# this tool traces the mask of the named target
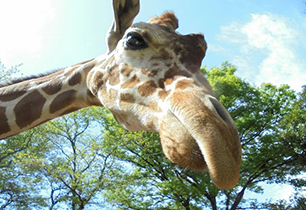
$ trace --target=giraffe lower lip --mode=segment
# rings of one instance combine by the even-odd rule
[[[167,158],[174,163],[186,168],[196,171],[202,171],[207,169],[207,166],[203,156],[199,147],[195,140],[187,130],[183,124],[169,111],[164,117],[161,124],[160,135],[163,151]]]

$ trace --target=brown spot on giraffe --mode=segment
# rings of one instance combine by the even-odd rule
[[[1,127],[0,132],[0,134],[3,134],[9,132],[11,130],[9,126],[7,117],[6,116],[6,108],[4,107],[0,107],[0,129]]]
[[[18,98],[19,97],[23,95],[28,91],[24,90],[21,89],[19,91],[17,88],[13,87],[6,90],[6,93],[0,95],[0,101],[6,102],[7,101],[11,101]]]
[[[119,78],[120,76],[119,69],[118,65],[115,65],[111,67],[109,71],[109,84],[113,86],[118,84],[120,82],[120,78]]]
[[[134,76],[124,82],[121,87],[122,88],[126,89],[127,88],[132,88],[136,86],[136,85],[140,83],[140,80],[137,75],[134,75]]]
[[[16,117],[16,121],[17,125],[21,128],[23,128],[29,125],[41,117],[42,110],[46,100],[38,91],[39,90],[34,90],[34,91],[28,94],[19,101],[14,108],[14,112]]]
[[[120,95],[120,101],[131,103],[134,103],[136,100],[134,96],[135,95],[133,95],[129,93],[124,93]]]
[[[70,86],[74,86],[80,83],[81,83],[82,79],[82,77],[81,73],[78,72],[76,73],[70,78],[69,77],[68,84]]]
[[[186,80],[180,80],[182,81],[178,81],[176,84],[176,89],[185,89],[189,87],[192,87],[192,85],[190,81]]]
[[[145,113],[147,112],[148,113],[158,113],[162,112],[162,109],[159,107],[157,102],[153,101],[150,101],[147,103],[142,102],[138,103],[137,107],[137,111]]]
[[[149,71],[147,75],[149,76],[147,77],[154,77],[159,73],[160,69],[153,69]]]
[[[175,78],[170,78],[166,79],[160,79],[158,83],[159,83],[159,86],[163,88],[168,85],[171,85],[175,80]]]
[[[121,74],[124,76],[128,77],[134,69],[134,67],[130,66],[125,64],[122,68],[121,70]]]
[[[177,78],[182,76],[187,77],[191,77],[191,74],[187,73],[188,72],[181,70],[175,63],[172,67],[165,72],[164,78],[159,79],[159,81],[158,82],[160,87],[163,88],[168,85],[172,84]]]
[[[128,106],[134,103],[135,103],[136,99],[135,99],[134,95],[133,95],[129,93],[122,93],[124,94],[120,94],[120,98],[119,103],[120,107],[123,107]]]
[[[187,72],[182,70],[175,64],[176,65],[174,65],[167,71],[166,72],[164,76],[165,79],[173,78],[175,77],[182,76],[187,77],[191,77],[191,74]]]
[[[141,68],[142,75],[143,73],[144,75],[147,74],[148,70],[144,68]]]
[[[87,80],[87,84],[92,92],[92,93],[95,97],[97,94],[98,89],[102,86],[104,85],[104,74],[100,71],[91,71],[88,73]]]
[[[161,89],[158,93],[158,95],[161,100],[165,100],[165,99],[168,95],[170,92],[170,90],[166,91],[162,89],[162,91]]]
[[[157,102],[153,101],[149,101],[151,102],[148,102],[147,107],[153,111],[156,112],[162,112],[161,108],[158,106]]]
[[[49,83],[41,89],[43,90],[43,91],[49,95],[53,95],[60,91],[62,87],[62,85],[61,81],[57,81],[55,82]]]
[[[165,88],[164,80],[163,79],[159,79],[158,82],[158,87],[162,89],[166,89]]]
[[[49,113],[54,113],[65,108],[66,107],[72,104],[76,100],[76,96],[77,92],[76,90],[69,90],[62,93],[55,97],[55,98],[50,105],[49,111],[51,112]]]
[[[149,77],[154,77],[159,73],[160,69],[154,69],[148,70],[144,68],[142,68],[141,71],[141,73],[148,76]]]
[[[141,96],[146,97],[147,97],[153,94],[156,90],[157,86],[153,80],[149,80],[151,81],[148,81],[144,83],[140,86],[138,87],[138,91]]]

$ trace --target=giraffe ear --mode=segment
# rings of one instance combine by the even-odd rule
[[[150,19],[149,19],[148,23],[155,24],[156,24],[167,27],[174,31],[178,28],[178,20],[173,12],[171,12],[167,11],[160,16],[154,17]]]
[[[125,32],[131,25],[134,19],[138,13],[139,11],[139,0],[113,0],[113,4],[114,16],[113,22],[107,34],[107,41],[108,53],[109,53],[114,50],[117,45],[118,41],[121,39]]]

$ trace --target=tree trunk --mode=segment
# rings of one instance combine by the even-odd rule
[[[246,189],[247,184],[238,194],[231,208],[229,209],[232,210],[236,210],[236,209],[241,201],[243,197],[244,193]]]
[[[206,195],[205,195],[210,202],[211,204],[212,210],[217,210],[216,197],[213,195],[207,193]]]

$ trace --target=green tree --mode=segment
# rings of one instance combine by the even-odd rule
[[[288,138],[288,123],[283,120],[290,119],[297,100],[295,92],[285,85],[279,87],[269,84],[264,84],[260,87],[254,86],[242,80],[234,75],[236,68],[228,63],[223,63],[221,68],[202,69],[215,91],[217,97],[227,107],[234,119],[240,132],[243,151],[243,160],[241,170],[241,178],[238,186],[231,190],[220,190],[213,186],[207,174],[192,172],[175,166],[164,158],[159,142],[158,135],[142,132],[138,133],[125,131],[120,127],[111,122],[106,129],[105,135],[104,148],[113,150],[112,157],[127,163],[125,171],[116,177],[119,184],[115,190],[108,190],[105,194],[109,202],[113,202],[118,209],[200,209],[206,207],[214,209],[233,209],[254,206],[252,202],[244,199],[245,190],[256,192],[263,192],[260,183],[264,182],[273,183],[291,183],[287,175],[297,175],[306,170],[299,161],[305,157],[302,151],[297,151],[299,142],[290,151],[286,145],[293,142]],[[305,139],[303,132],[298,138]],[[110,148],[106,146],[113,142]]]
[[[13,137],[6,139],[0,140],[0,209],[11,208],[22,209],[26,209],[31,208],[37,206],[45,206],[46,204],[43,199],[39,194],[39,191],[35,189],[35,185],[41,181],[40,177],[35,176],[31,173],[27,173],[21,170],[16,162],[20,154],[25,152],[30,154],[33,153],[42,153],[46,148],[46,143],[44,139],[35,134],[35,128],[29,132],[23,133]]]
[[[293,104],[292,110],[289,114],[285,116],[282,122],[282,126],[284,130],[281,134],[281,137],[290,153],[297,155],[298,160],[295,165],[299,170],[300,166],[305,167],[306,165],[306,124],[305,126],[306,118],[306,86],[303,86],[301,93],[298,96],[298,100]],[[294,185],[298,184],[298,182],[293,182]]]
[[[50,151],[44,152],[44,157],[40,157],[35,153],[19,153],[17,164],[23,173],[27,172],[42,178],[35,188],[49,193],[44,198],[49,201],[45,204],[51,209],[67,208],[75,210],[80,209],[85,209],[86,206],[98,206],[105,205],[100,200],[101,194],[104,189],[112,179],[112,175],[116,169],[114,162],[108,158],[111,154],[102,153],[101,146],[102,137],[100,132],[96,132],[96,130],[100,131],[104,120],[100,118],[104,113],[103,109],[95,108],[81,110],[54,120],[38,128],[44,132],[38,131],[47,140]],[[97,119],[101,120],[98,123]]]
[[[282,142],[286,148],[286,150],[296,159],[290,165],[292,166],[291,173],[296,174],[300,171],[305,171],[306,161],[306,128],[305,124],[306,120],[306,85],[302,89],[301,93],[298,94],[298,99],[294,102],[290,113],[284,117],[280,123],[283,129],[280,136]],[[261,205],[263,207],[273,209],[286,209],[299,210],[306,209],[306,201],[305,192],[306,188],[305,173],[300,176],[294,177],[288,177],[288,181],[297,191],[292,195],[290,199],[290,204],[285,200],[280,200],[276,202]]]

